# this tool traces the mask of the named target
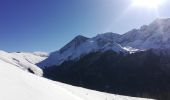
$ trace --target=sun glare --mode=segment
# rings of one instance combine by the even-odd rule
[[[165,0],[133,0],[133,6],[143,7],[152,8],[156,8]]]

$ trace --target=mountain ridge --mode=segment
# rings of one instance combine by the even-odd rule
[[[151,23],[152,24],[140,26],[142,27],[138,29],[133,29],[130,31],[126,33],[121,35],[116,33],[109,32],[101,34],[98,34],[97,36],[90,38],[85,37],[81,35],[79,35],[77,36],[62,48],[61,49],[50,54],[49,58],[45,60],[39,64],[37,65],[44,66],[59,65],[65,61],[69,60],[78,59],[82,56],[87,54],[91,52],[101,51],[105,51],[110,50],[114,51],[118,53],[120,52],[129,53],[133,53],[139,51],[147,50],[152,49],[170,49],[170,18],[166,18],[168,19],[157,19],[155,20]],[[132,48],[130,49],[127,48]],[[77,44],[76,42],[77,40]]]
[[[124,52],[128,51],[126,50],[118,44],[116,42],[117,38],[121,36],[120,35],[115,33],[109,33],[105,34],[100,34],[92,38],[88,38],[83,36],[78,36],[76,37],[67,44],[62,48],[61,49],[50,54],[49,58],[46,59],[37,65],[42,66],[43,66],[58,65],[62,63],[67,60],[79,59],[82,56],[87,54],[91,52],[102,51],[111,50],[115,51],[119,53],[120,52]],[[63,52],[64,51],[66,52]]]

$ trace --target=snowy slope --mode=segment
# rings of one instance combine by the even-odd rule
[[[123,36],[119,39],[119,43],[123,46],[128,46],[139,49],[170,49],[170,18],[168,19],[157,19],[151,23],[152,24],[142,26],[140,29],[134,29],[122,35]]]
[[[22,70],[16,66],[14,66],[14,65],[1,60],[0,61],[0,83],[1,81],[0,90],[0,100],[146,100],[148,99],[135,98],[131,97],[121,96],[110,94],[102,93],[94,91],[81,88],[75,87],[52,81],[46,79],[27,72]]]
[[[123,52],[128,52],[127,49],[125,49],[120,45],[116,43],[116,41],[119,37],[120,39],[120,35],[115,33],[107,33],[103,34],[100,34],[95,37],[91,38],[87,38],[83,36],[79,36],[75,37],[72,41],[58,51],[51,53],[48,59],[45,60],[40,63],[39,66],[45,66],[58,65],[65,61],[70,60],[78,59],[79,58],[83,55],[87,54],[91,52],[101,51],[102,52],[109,50],[112,50],[118,53]]]
[[[35,64],[40,62],[48,57],[48,54],[42,53],[41,52],[29,53],[19,52],[21,53],[9,53],[4,51],[0,51],[0,60],[2,60],[6,62],[19,67],[23,69],[24,70],[28,71],[28,69],[32,71],[37,75],[42,76],[43,73],[41,69],[36,66]]]

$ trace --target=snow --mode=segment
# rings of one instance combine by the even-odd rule
[[[170,49],[170,19],[156,19],[156,20],[151,23],[152,24],[142,26],[140,29],[133,29],[133,30],[126,33],[122,35],[122,36],[119,40],[118,42],[123,46],[130,46],[130,47],[142,50],[153,49]]]
[[[115,33],[106,33],[104,34],[100,34],[95,37],[91,38],[81,37],[83,36],[78,36],[65,46],[61,49],[58,51],[54,52],[50,54],[49,58],[43,61],[39,64],[38,65],[42,67],[42,66],[46,66],[59,65],[65,61],[69,60],[73,60],[78,59],[83,55],[85,55],[92,52],[96,52],[99,51],[104,52],[108,50],[112,50],[118,53],[123,52],[128,52],[125,49],[115,42],[115,41],[121,36]]]
[[[49,56],[43,53],[38,52],[40,53],[26,53],[22,52],[18,53],[14,52],[15,53],[9,53],[4,51],[0,51],[0,60],[2,60],[13,65],[17,66],[26,71],[28,71],[28,69],[32,70],[36,75],[42,76],[43,74],[42,70],[37,66],[35,64],[40,62],[48,57]]]
[[[42,66],[46,66],[46,67],[54,65],[59,65],[65,61],[72,60],[77,60],[83,55],[89,54],[89,53],[98,51],[103,52],[110,50],[114,51],[118,53],[120,52],[127,53],[133,53],[150,49],[170,49],[170,18],[168,19],[158,19],[154,21],[150,24],[148,25],[144,25],[139,29],[134,29],[122,35],[121,35],[114,33],[109,33],[99,34],[96,36],[91,38],[87,38],[82,36],[78,36],[65,46],[61,49],[50,54],[49,58],[48,58],[40,63],[39,65]]]
[[[103,93],[95,91],[72,86],[57,82],[52,81],[35,75],[22,70],[18,67],[6,62],[7,61],[0,60],[0,83],[1,81],[0,90],[0,100],[147,100],[149,99],[136,98],[132,97],[122,96],[111,94]]]
[[[124,49],[130,52],[130,54],[135,53],[139,51],[143,51],[141,50],[127,46],[128,47],[123,47]]]

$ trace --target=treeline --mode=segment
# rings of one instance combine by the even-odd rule
[[[130,54],[116,53],[112,51],[108,51],[103,53],[99,52],[91,53],[82,57],[77,61],[69,61],[65,62],[59,66],[53,66],[45,68],[44,69],[44,77],[46,77],[53,80],[62,82],[91,89],[117,94],[132,96],[142,97],[147,98],[152,98],[160,100],[170,100],[170,56],[164,53],[156,53],[152,50],[147,50],[149,51],[136,52],[138,53]]]

